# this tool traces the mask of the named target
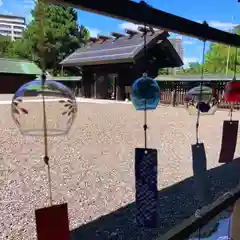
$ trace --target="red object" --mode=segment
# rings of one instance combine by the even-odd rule
[[[223,125],[222,140],[221,149],[219,159],[219,163],[227,163],[231,162],[234,158],[234,156],[236,148],[238,132],[238,128],[239,122],[237,121],[224,121]]]
[[[227,102],[235,102],[240,101],[240,81],[234,81],[227,83],[225,87],[224,97]]]
[[[35,211],[36,222],[37,234],[37,239],[40,240],[68,240],[70,239],[69,226],[68,213],[67,204],[63,204],[59,205],[56,205],[46,208],[39,209]]]

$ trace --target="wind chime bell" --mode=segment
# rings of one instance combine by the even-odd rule
[[[238,81],[237,82],[236,77],[234,77],[233,80],[225,85],[224,97],[225,101],[230,102],[230,103],[240,101],[240,81]]]
[[[188,91],[185,97],[185,106],[187,110],[190,115],[197,115],[199,109],[200,114],[203,115],[212,115],[216,112],[217,108],[217,98],[216,94],[213,93],[213,89],[207,86],[202,86],[200,85],[193,88]]]
[[[132,102],[136,110],[155,110],[160,101],[160,89],[158,83],[153,79],[149,77],[144,72],[143,76],[136,80],[132,86]]]
[[[40,136],[44,136],[44,130],[43,123],[44,119],[43,102],[43,96],[44,98],[46,120],[47,130],[46,135],[51,136],[64,135],[68,133],[73,123],[76,116],[77,111],[77,107],[75,98],[71,91],[67,87],[60,83],[55,81],[49,80],[45,80],[43,84],[41,80],[35,80],[25,84],[18,89],[14,96],[12,100],[12,115],[13,119],[20,131],[23,135]]]

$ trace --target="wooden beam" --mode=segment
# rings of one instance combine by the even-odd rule
[[[133,22],[137,24],[142,24],[146,23],[153,28],[157,28],[197,38],[202,40],[206,40],[234,46],[236,47],[240,47],[240,36],[238,35],[226,32],[183,18],[151,7],[141,3],[137,3],[129,0],[118,0],[114,1],[104,0],[99,1],[93,0],[46,0],[53,3],[64,4],[77,8],[107,16]]]

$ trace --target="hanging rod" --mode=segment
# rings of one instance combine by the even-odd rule
[[[116,0],[114,1],[108,0],[47,0],[48,2],[68,5],[77,8],[103,15],[108,16],[119,19],[132,22],[138,24],[142,24],[146,23],[151,27],[160,29],[201,39],[233,46],[240,47],[240,36],[235,34],[230,33],[207,26],[203,24],[199,23],[174,15],[151,7],[145,4],[139,3],[134,2],[130,0]]]

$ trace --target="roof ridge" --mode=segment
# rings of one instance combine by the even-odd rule
[[[64,60],[59,63],[62,65],[73,65],[77,63],[81,66],[87,65],[91,64],[94,65],[102,63],[106,64],[107,63],[128,62],[132,62],[137,54],[144,49],[144,39],[143,34],[139,33],[131,37],[127,36],[128,35],[118,38],[115,42],[114,39],[104,41],[103,43],[92,43],[78,49],[74,52],[67,56]],[[147,34],[146,39],[149,47],[163,36],[164,39],[168,37],[167,32],[163,30],[159,30],[154,32],[154,34]]]

